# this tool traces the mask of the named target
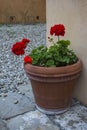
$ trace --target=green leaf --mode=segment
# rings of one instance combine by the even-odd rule
[[[49,67],[55,66],[55,65],[53,60],[49,60],[46,62],[46,66]]]

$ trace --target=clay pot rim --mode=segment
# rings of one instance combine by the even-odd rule
[[[28,63],[24,64],[24,68],[26,72],[27,73],[28,73],[32,75],[33,74],[37,76],[44,76],[49,75],[50,76],[55,75],[55,77],[59,75],[60,76],[62,76],[71,75],[69,74],[73,75],[80,72],[82,69],[82,62],[79,58],[78,61],[74,64],[61,67],[45,67],[35,66],[31,64]]]

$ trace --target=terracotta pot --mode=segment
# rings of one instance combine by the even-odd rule
[[[73,92],[74,88],[74,85],[76,81],[80,74],[82,68],[82,64],[79,58],[78,62],[72,65],[67,66],[63,67],[42,67],[34,66],[28,63],[24,64],[24,67],[25,71],[31,82],[32,87],[36,103],[36,105],[37,109],[46,114],[57,114],[65,112],[69,107],[71,102]]]

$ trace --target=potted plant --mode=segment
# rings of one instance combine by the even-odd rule
[[[59,114],[64,112],[67,111],[70,105],[74,88],[76,81],[79,76],[82,69],[82,64],[81,60],[80,60],[72,49],[70,49],[70,41],[68,40],[61,40],[60,41],[59,36],[64,36],[65,34],[65,28],[63,24],[57,24],[53,26],[52,26],[50,30],[50,34],[58,37],[58,39],[55,43],[53,39],[54,38],[48,37],[48,39],[52,44],[53,45],[48,48],[45,46],[40,45],[39,47],[35,48],[33,48],[31,53],[28,55],[24,57],[24,67],[25,71],[31,82],[32,87],[36,103],[36,105],[37,109],[46,114]],[[14,44],[12,48],[12,52],[18,55],[24,54],[24,51],[27,46],[28,42],[30,42],[30,40],[25,38],[20,42],[18,42]]]

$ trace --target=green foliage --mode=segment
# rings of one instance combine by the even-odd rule
[[[76,63],[78,59],[75,53],[69,48],[70,42],[69,40],[61,40],[59,41],[49,48],[42,46],[36,47],[38,48],[33,49],[30,55],[31,56],[33,60],[32,64],[35,65],[39,66],[54,67],[63,66],[70,65]]]

